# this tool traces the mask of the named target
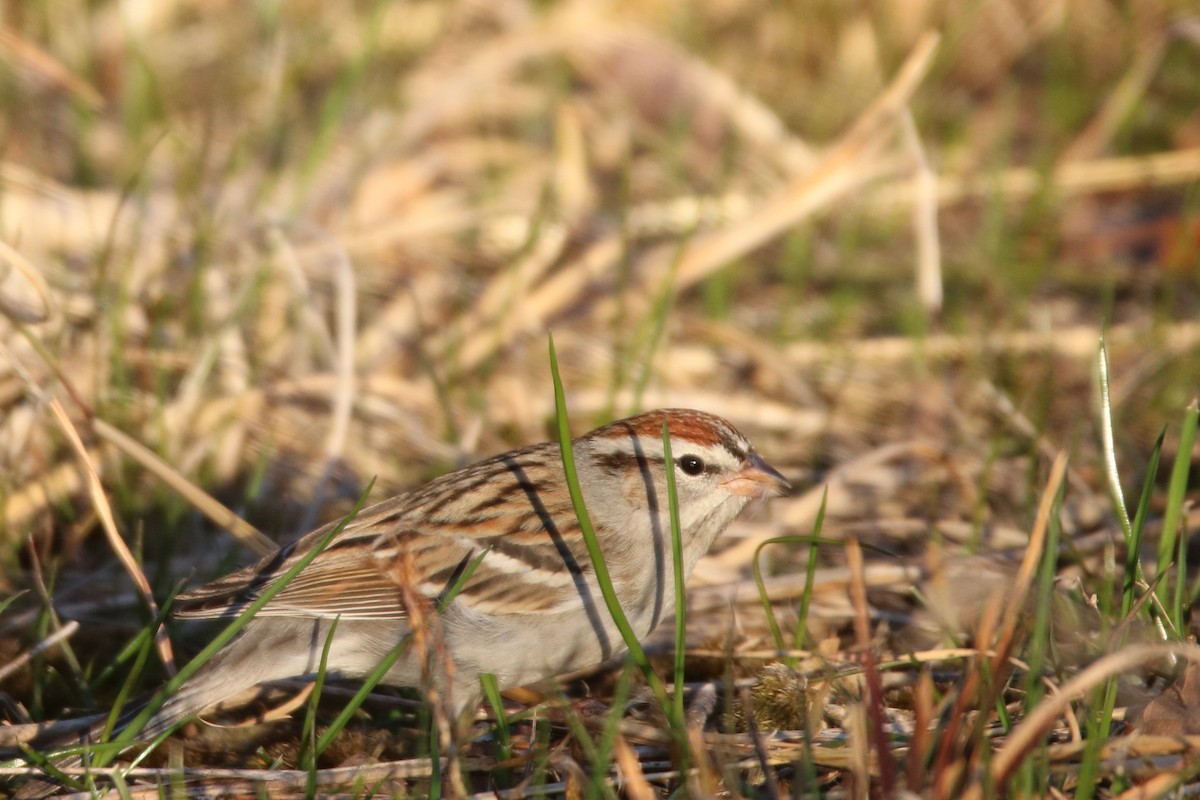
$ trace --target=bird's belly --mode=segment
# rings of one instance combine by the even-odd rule
[[[449,651],[455,661],[456,682],[477,684],[478,673],[495,674],[501,689],[525,686],[565,673],[595,665],[626,652],[627,648],[607,609],[602,605],[593,613],[585,615],[577,611],[563,614],[491,615],[478,614],[466,609],[454,609],[445,618]],[[640,638],[645,638],[651,626],[650,614],[633,615],[629,621]]]
[[[628,649],[603,603],[584,614],[577,609],[561,614],[520,614],[502,615],[481,613],[457,603],[438,619],[447,654],[452,658],[455,690],[473,693],[479,691],[479,673],[495,674],[501,689],[531,685],[557,675],[592,666],[624,653]],[[330,666],[348,676],[363,677],[408,633],[406,625],[357,621],[340,625]],[[407,650],[386,676],[385,683],[412,686],[421,686],[419,660],[410,640]],[[640,639],[647,636],[654,620],[648,612],[631,615],[630,622]],[[437,653],[436,635],[426,637],[427,646]],[[432,676],[443,687],[445,674]],[[664,611],[669,615],[674,609],[670,601]],[[320,646],[314,646],[313,657],[319,657]],[[441,672],[434,655],[434,672]]]

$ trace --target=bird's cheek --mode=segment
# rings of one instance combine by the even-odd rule
[[[648,489],[646,480],[642,473],[626,475],[621,482],[622,494],[632,508],[639,509],[647,508],[649,504],[648,499]]]

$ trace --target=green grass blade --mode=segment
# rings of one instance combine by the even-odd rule
[[[525,783],[534,789],[532,796],[540,798],[545,798],[549,796],[545,790],[549,770],[554,749],[551,744],[552,730],[549,719],[545,720],[535,720],[532,738],[536,739],[536,743],[531,749],[533,756],[533,763],[530,770],[530,777],[526,778]]]
[[[1052,617],[1061,535],[1061,506],[1065,490],[1065,482],[1059,482],[1056,496],[1047,521],[1047,534],[1035,586],[1034,618],[1029,637],[1028,670],[1025,677],[1024,698],[1026,712],[1032,710],[1041,700],[1045,692],[1042,681],[1043,668],[1049,662],[1052,643]]]
[[[822,530],[826,511],[828,495],[828,485],[823,491],[820,505],[813,526],[809,541],[810,545],[809,556],[806,566],[806,577],[805,588],[801,598],[801,603],[793,636],[793,647],[799,649],[803,647],[807,636],[807,619],[811,606],[812,594],[817,563],[816,554],[816,549],[823,540],[820,535]]]
[[[481,673],[479,677],[482,689],[496,719],[495,734],[497,748],[496,761],[505,762],[512,758],[512,745],[509,721],[507,717],[496,676],[491,673]],[[492,769],[491,775],[501,789],[509,788],[512,782],[512,771],[507,768]]]
[[[562,702],[563,715],[574,744],[581,752],[583,761],[593,765],[594,775],[597,766],[602,766],[603,772],[597,773],[602,776],[606,773],[610,763],[610,756],[601,753],[586,726],[573,706],[560,694],[559,698]],[[603,776],[596,780],[591,780],[584,783],[583,800],[597,800],[601,798],[608,800],[617,800],[616,793]]]
[[[1127,543],[1132,539],[1132,528],[1121,486],[1119,472],[1117,467],[1109,381],[1109,366],[1106,345],[1101,337],[1098,355],[1098,373],[1101,407],[1101,431],[1106,475],[1115,511],[1120,522]]]
[[[309,786],[307,790],[311,795],[315,790],[315,769],[320,752],[316,746],[316,715],[327,673],[329,653],[341,618],[339,614],[332,622],[323,645],[315,682],[306,707],[301,743],[301,752],[297,760],[301,768],[309,771]]]
[[[1146,582],[1140,558],[1140,546],[1166,429],[1159,435],[1152,452],[1134,520],[1129,519],[1116,462],[1114,428],[1112,419],[1107,352],[1102,338],[1098,359],[1101,406],[1101,428],[1106,474],[1115,511],[1123,529],[1126,546],[1125,570],[1122,582],[1122,618],[1126,618],[1134,607],[1137,584]],[[1091,693],[1091,711],[1088,716],[1087,738],[1080,762],[1077,797],[1081,800],[1091,800],[1102,766],[1101,751],[1111,732],[1112,713],[1116,702],[1118,683],[1115,675]],[[1162,609],[1154,603],[1158,598],[1153,586],[1148,597],[1152,609]],[[1122,646],[1119,640],[1108,643],[1110,652]],[[1163,618],[1159,615],[1160,631]]]
[[[786,648],[782,632],[774,613],[762,574],[760,553],[766,546],[790,541],[794,541],[797,537],[774,537],[760,542],[755,549],[752,561],[752,572],[761,605],[778,652],[783,652]]]
[[[40,768],[52,779],[75,791],[86,791],[89,789],[80,778],[67,775],[60,769],[46,756],[35,750],[25,743],[19,743],[19,748],[29,763]]]
[[[17,592],[0,602],[0,614],[2,614],[11,604],[22,596],[27,593],[27,590],[22,590]]]
[[[1198,422],[1200,418],[1200,406],[1194,399],[1186,409],[1171,473],[1159,547],[1159,570],[1163,569],[1175,552],[1182,519]],[[1177,570],[1174,598],[1169,603],[1177,632],[1185,629],[1182,587],[1186,580],[1186,571],[1181,564]],[[1167,587],[1163,586],[1162,595],[1166,603]],[[1178,551],[1183,552],[1185,548],[1180,547]]]
[[[134,653],[133,663],[129,667],[125,678],[110,710],[100,737],[101,741],[107,740],[116,725],[122,711],[132,694],[153,649],[155,634],[161,627],[168,616],[174,600],[174,595],[159,607],[159,612],[149,626],[142,629],[130,644],[137,647],[126,646],[118,657],[118,663],[123,662],[122,656],[129,652]]]
[[[136,660],[147,645],[147,641],[153,643],[156,626],[166,619],[169,608],[173,604],[175,591],[159,610],[159,618],[153,620],[150,627],[144,627],[131,639],[122,648],[117,654],[91,681],[93,687],[101,686],[118,674],[124,675],[127,683],[129,675],[133,670],[126,665],[131,659]]]
[[[123,775],[118,771],[114,771],[111,776],[113,784],[113,788],[117,793],[120,800],[133,800],[133,796]],[[182,790],[182,785],[175,788]]]
[[[468,582],[492,548],[489,545],[468,561],[456,578],[453,584],[438,597],[437,613],[442,614],[447,610]]]
[[[592,763],[592,779],[587,790],[593,794],[597,793],[591,788],[592,784],[597,785],[607,797],[613,793],[607,783],[608,773],[613,760],[616,738],[619,733],[624,709],[631,691],[633,674],[631,662],[627,660],[623,666],[614,689],[609,707],[610,711],[605,721],[604,727],[596,741],[595,759]]]
[[[398,644],[389,651],[370,674],[364,679],[362,684],[336,718],[317,740],[315,752],[323,752],[333,741],[358,710],[367,697],[381,681],[404,653],[411,640],[411,634],[403,637]]]
[[[1160,459],[1165,433],[1165,428],[1159,435],[1152,451],[1137,509],[1129,531],[1126,548],[1126,566],[1122,596],[1122,615],[1128,615],[1136,599],[1135,589],[1138,582],[1145,583],[1145,572],[1140,561],[1140,553],[1146,518]]]
[[[686,650],[686,600],[681,527],[675,474],[672,466],[674,462],[667,423],[665,419],[662,426],[662,436],[664,447],[664,459],[666,466],[666,484],[671,530],[672,557],[674,578],[675,612],[675,644],[673,681],[674,685],[673,707],[676,720],[684,720],[683,688],[684,684],[684,666]]]
[[[1169,485],[1168,502],[1164,512],[1162,533],[1160,538],[1158,556],[1160,565],[1169,563],[1175,553],[1175,542],[1178,534],[1192,458],[1192,451],[1195,440],[1198,416],[1198,405],[1194,399],[1186,410],[1175,459],[1172,468]]]
[[[1174,595],[1170,609],[1175,618],[1174,623],[1177,634],[1183,638],[1183,632],[1188,630],[1188,615],[1189,607],[1185,600],[1185,589],[1188,564],[1187,554],[1189,544],[1188,537],[1180,536],[1177,541],[1176,579]]]
[[[842,544],[842,542],[821,538],[819,534],[823,524],[827,491],[823,495],[821,504],[810,537],[786,536],[774,537],[764,540],[756,547],[752,560],[752,572],[761,605],[777,649],[781,653],[788,650],[782,631],[775,616],[762,574],[761,561],[761,553],[768,546],[778,544],[809,544],[813,549],[820,544]],[[806,622],[811,600],[811,588],[815,574],[816,564],[815,554],[811,554],[806,570],[806,585],[793,637],[794,647],[799,647],[805,636]]]
[[[1098,376],[1101,404],[1100,408],[1102,443],[1106,476],[1114,509],[1123,530],[1126,547],[1126,566],[1122,592],[1122,616],[1128,614],[1135,600],[1135,588],[1138,581],[1145,582],[1145,575],[1139,558],[1142,534],[1151,490],[1158,463],[1165,432],[1161,433],[1154,449],[1134,521],[1128,517],[1128,509],[1121,485],[1116,458],[1114,428],[1112,417],[1108,356],[1105,343],[1102,337],[1098,354]]]
[[[647,682],[664,708],[671,714],[671,707],[662,681],[654,671],[619,601],[583,497],[576,468],[563,387],[559,371],[552,334],[549,338],[549,352],[555,399],[558,440],[570,496],[592,564],[595,577],[607,609],[625,644],[630,656],[642,672]]]

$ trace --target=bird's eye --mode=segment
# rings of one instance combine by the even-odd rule
[[[689,475],[695,476],[700,474],[705,470],[705,465],[702,459],[694,455],[685,455],[679,459],[679,465],[683,472]]]

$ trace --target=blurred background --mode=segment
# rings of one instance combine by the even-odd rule
[[[0,652],[21,654],[58,624],[45,602],[52,593],[61,616],[88,621],[77,645],[88,663],[87,637],[131,636],[147,620],[102,531],[83,460],[65,432],[75,428],[123,535],[159,596],[251,557],[163,476],[209,491],[274,539],[287,539],[347,509],[375,476],[374,499],[494,452],[549,437],[553,411],[546,335],[554,334],[575,431],[655,405],[693,406],[727,416],[797,483],[796,493],[737,524],[691,585],[716,609],[710,630],[698,612],[695,639],[730,636],[728,597],[747,602],[736,631],[746,648],[769,641],[754,595],[744,591],[755,546],[772,535],[808,533],[823,486],[830,489],[825,535],[878,543],[871,599],[880,615],[910,616],[914,582],[946,616],[969,613],[992,564],[1003,583],[1007,555],[1021,552],[1055,452],[1069,453],[1063,534],[1084,542],[1072,567],[1083,578],[1116,530],[1101,457],[1095,356],[1107,329],[1116,453],[1123,483],[1137,495],[1157,433],[1167,426],[1163,460],[1175,458],[1179,425],[1200,375],[1200,9],[1185,0],[989,0],[613,2],[294,2],[7,0],[0,10],[0,596],[29,591],[0,621]],[[71,678],[35,678],[28,669],[0,685],[34,718],[81,699]],[[830,571],[809,629],[835,637],[851,620],[844,576]],[[789,615],[807,550],[779,549],[768,566],[780,615]],[[843,561],[836,547],[820,556],[831,570]]]

